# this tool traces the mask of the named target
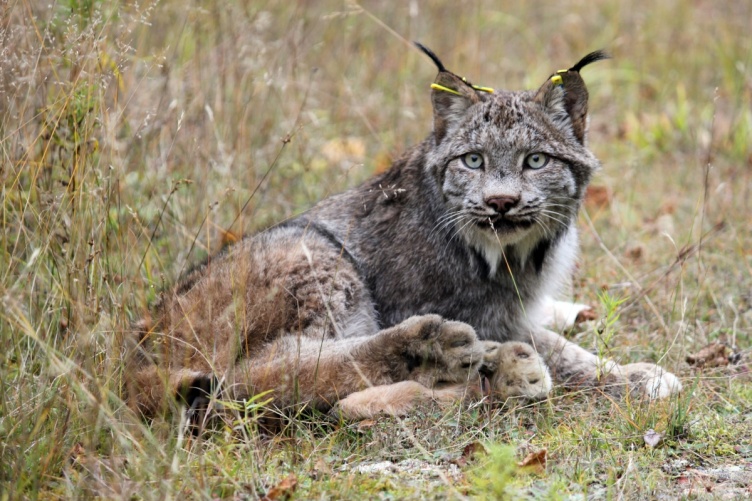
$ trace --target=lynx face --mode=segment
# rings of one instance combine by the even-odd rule
[[[512,94],[499,96],[477,104],[467,112],[467,123],[448,133],[442,185],[448,212],[457,214],[459,219],[455,225],[462,228],[471,241],[475,236],[492,240],[498,238],[501,245],[517,243],[532,233],[539,237],[555,235],[562,227],[566,227],[577,210],[582,190],[593,168],[575,155],[568,154],[570,149],[565,138],[561,137],[542,113],[537,103],[522,101],[518,96]],[[536,123],[528,117],[536,115],[540,120]]]
[[[585,147],[587,92],[576,70],[566,71],[567,89],[548,80],[537,92],[489,92],[479,90],[441,67],[433,93],[435,149],[428,165],[441,188],[445,205],[442,227],[461,235],[472,246],[483,253],[493,270],[504,246],[519,244],[529,253],[540,240],[555,240],[569,228],[581,202],[585,187],[599,163]]]

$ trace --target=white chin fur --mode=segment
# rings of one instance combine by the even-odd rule
[[[520,229],[511,233],[505,232],[495,232],[491,229],[482,229],[472,224],[471,226],[462,230],[462,235],[468,245],[478,251],[484,258],[488,264],[490,269],[489,276],[494,276],[503,257],[503,249],[509,246],[519,244],[525,240],[530,240],[531,233],[530,229]],[[537,243],[540,237],[536,236],[531,239]]]

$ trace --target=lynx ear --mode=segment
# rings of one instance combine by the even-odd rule
[[[437,56],[431,50],[416,41],[415,45],[435,63],[439,71],[435,81],[431,86],[432,90],[431,96],[434,114],[434,134],[437,144],[444,137],[448,129],[454,124],[462,120],[468,108],[481,100],[477,91],[488,92],[493,92],[492,89],[481,87],[475,88],[466,80],[447,70]]]
[[[570,130],[581,144],[584,144],[587,128],[587,114],[588,92],[584,82],[579,73],[583,67],[597,61],[610,58],[608,54],[602,51],[596,51],[587,55],[571,68],[567,70],[560,70],[549,78],[538,91],[534,100],[542,105],[553,121],[559,129]]]
[[[451,126],[463,120],[466,110],[474,104],[481,100],[475,91],[460,78],[450,72],[440,72],[437,76],[432,88],[431,96],[434,114],[434,132],[437,142],[441,140]]]

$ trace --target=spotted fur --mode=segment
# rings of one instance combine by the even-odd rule
[[[357,187],[324,200],[299,218],[249,237],[188,275],[155,306],[152,318],[140,322],[138,338],[129,355],[128,398],[132,407],[147,416],[167,407],[172,397],[210,390],[223,398],[242,399],[268,390],[277,408],[301,405],[338,410],[353,418],[381,412],[401,413],[426,399],[453,400],[475,392],[485,373],[502,396],[540,397],[550,390],[549,364],[554,380],[572,385],[625,384],[651,398],[669,395],[682,387],[675,377],[648,363],[622,369],[613,364],[605,377],[602,361],[541,325],[551,299],[571,273],[577,254],[576,216],[590,178],[600,165],[585,143],[588,93],[578,71],[603,55],[595,52],[535,91],[478,91],[466,80],[448,71],[434,54],[425,49],[440,69],[431,96],[434,112],[434,132],[395,162],[391,169]],[[531,154],[548,161],[540,168],[530,167]],[[471,153],[473,163],[482,158],[482,168],[470,168],[466,155]]]

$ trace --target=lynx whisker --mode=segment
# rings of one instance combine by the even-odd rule
[[[569,226],[570,222],[566,217],[566,216],[558,212],[545,209],[540,209],[540,213],[544,215],[548,218],[558,223],[563,226]]]
[[[452,228],[456,228],[468,215],[464,212],[460,212],[447,219],[440,224],[435,226],[433,230],[429,234],[432,236],[437,233],[441,233],[451,231]],[[450,237],[450,241],[454,238],[454,234]]]
[[[450,242],[455,238],[469,225],[473,223],[474,223],[474,219],[470,218],[469,218],[467,222],[465,222],[462,226],[457,229],[450,239]]]
[[[574,212],[574,208],[570,205],[566,204],[561,204],[553,202],[547,201],[545,204],[546,207],[558,207],[563,208],[567,210],[567,212]]]
[[[467,214],[461,209],[459,209],[454,212],[449,213],[441,217],[431,231],[439,230],[444,229],[450,227],[455,223],[463,218]]]
[[[533,218],[534,222],[540,226],[544,233],[544,236],[548,239],[552,238],[554,235],[553,231],[547,223],[540,215],[536,214]]]

